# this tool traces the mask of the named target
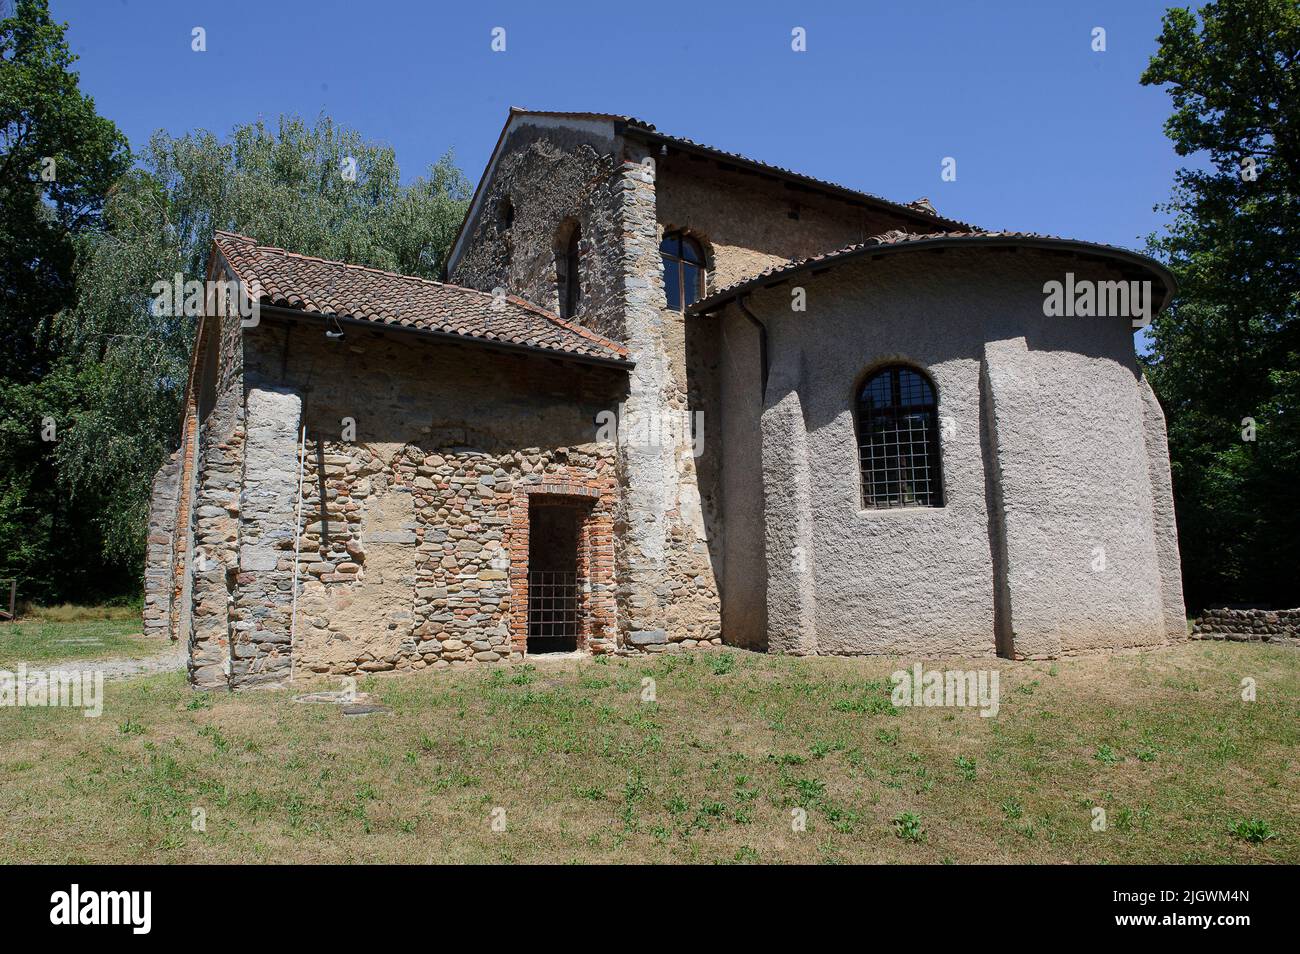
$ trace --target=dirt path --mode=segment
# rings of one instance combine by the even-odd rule
[[[29,669],[45,669],[69,672],[102,671],[106,680],[126,678],[131,676],[184,670],[186,663],[186,653],[184,647],[178,647],[161,654],[139,658],[108,658],[104,659],[51,662],[47,664],[28,664]]]

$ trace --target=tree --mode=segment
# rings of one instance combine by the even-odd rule
[[[1150,240],[1150,249],[1165,260],[1179,281],[1181,291],[1170,308],[1152,323],[1147,373],[1166,410],[1187,601],[1191,609],[1225,601],[1300,605],[1300,273],[1300,7],[1294,0],[1217,0],[1196,13],[1178,8],[1166,12],[1158,48],[1142,78],[1142,84],[1167,86],[1175,110],[1164,126],[1179,155],[1206,160],[1177,172],[1167,234]]]
[[[14,14],[0,21],[0,379],[33,381],[46,371],[53,351],[48,326],[54,315],[74,301],[75,237],[95,227],[108,190],[130,165],[128,143],[114,124],[96,113],[93,100],[80,92],[78,75],[69,68],[76,61],[65,41],[66,25],[52,22],[46,0],[18,0]]]
[[[61,353],[57,332],[58,316],[76,301],[75,265],[78,240],[98,227],[107,192],[131,163],[126,141],[113,123],[96,114],[93,100],[81,93],[65,37],[66,26],[52,22],[45,0],[21,0],[0,22],[0,576],[21,576],[24,596],[50,597],[53,581],[70,590],[99,593],[121,589],[122,582],[98,564],[94,521],[100,509],[94,494],[75,501],[62,492],[56,454],[58,436],[92,392],[94,369],[69,366]]]
[[[56,447],[59,488],[71,498],[97,501],[92,521],[99,547],[94,557],[106,566],[127,567],[138,586],[151,479],[168,452],[176,447],[183,391],[197,324],[192,317],[154,315],[150,291],[155,281],[204,279],[214,229],[230,229],[293,251],[441,279],[450,245],[468,202],[469,186],[448,153],[428,173],[404,187],[392,148],[366,142],[359,133],[322,118],[310,126],[296,118],[282,117],[273,131],[261,122],[236,127],[225,141],[204,130],[176,138],[157,132],[140,157],[140,167],[119,180],[103,209],[102,228],[80,244],[77,303],[56,326],[64,359],[80,371],[81,396]]]

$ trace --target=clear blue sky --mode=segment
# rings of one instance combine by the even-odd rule
[[[83,86],[137,147],[158,127],[177,134],[198,126],[225,133],[233,124],[287,112],[313,118],[322,111],[395,148],[406,180],[418,175],[449,146],[472,181],[480,175],[509,106],[627,113],[655,123],[660,129],[900,201],[928,195],[942,213],[987,227],[1039,231],[1135,247],[1165,220],[1151,208],[1167,198],[1178,159],[1161,129],[1170,108],[1166,92],[1137,84],[1158,36],[1164,3],[1147,0],[1054,0],[862,2],[450,3],[422,0],[52,0],[55,17],[68,22]],[[957,158],[957,182],[939,180],[944,156]],[[191,51],[191,29],[206,28],[207,53]],[[791,28],[807,30],[807,52],[791,51]],[[491,29],[506,28],[506,52],[491,52]],[[1106,28],[1107,52],[1091,51],[1091,30]]]

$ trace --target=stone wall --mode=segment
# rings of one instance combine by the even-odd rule
[[[189,592],[181,602],[191,608],[192,618],[182,629],[181,638],[188,638],[190,650],[190,677],[197,686],[211,689],[230,685],[232,666],[232,603],[240,566],[239,537],[244,468],[244,357],[242,329],[238,316],[204,320],[207,325],[200,344],[200,369],[205,369],[196,383],[198,427],[193,491],[192,538],[184,575]]]
[[[575,222],[580,228],[579,263],[581,298],[576,321],[618,342],[625,338],[621,261],[617,145],[607,124],[561,126],[535,116],[513,130],[481,198],[479,215],[468,226],[464,252],[449,280],[461,285],[486,291],[499,287],[553,312],[559,313],[556,259],[564,231]],[[502,211],[508,201],[514,213],[508,223]]]
[[[615,548],[620,623],[627,643],[651,650],[720,642],[720,606],[710,553],[705,511],[697,486],[690,444],[683,316],[664,310],[654,164],[642,145],[616,140],[608,123],[558,125],[542,117],[531,117],[513,130],[490,178],[452,280],[487,291],[497,285],[553,311],[559,306],[555,282],[555,239],[569,221],[581,227],[580,266],[582,301],[576,321],[626,344],[635,363],[624,399],[605,410],[616,411],[620,427],[617,472],[622,489]],[[514,217],[509,227],[496,212],[509,198]],[[671,436],[686,431],[685,444]]]
[[[1273,610],[1253,608],[1220,607],[1208,609],[1191,624],[1191,638],[1242,641],[1260,641],[1275,642],[1300,640],[1300,608]]]
[[[175,451],[158,470],[152,483],[148,515],[145,564],[143,618],[144,633],[148,635],[170,635],[173,577],[170,568],[178,504],[181,464],[180,453]]]
[[[617,489],[613,476],[612,448],[592,443],[570,447],[505,449],[495,446],[444,445],[435,441],[399,446],[309,441],[312,479],[305,494],[295,666],[318,673],[400,670],[522,658],[526,641],[528,502],[530,493],[590,494],[602,535],[590,545],[601,554],[579,561],[579,573],[588,583],[581,643],[597,654],[618,648],[612,572],[612,525]]]
[[[246,465],[241,513],[241,564],[233,596],[236,644],[232,679],[237,686],[282,679],[289,670],[331,674],[439,667],[520,657],[526,637],[528,496],[537,492],[581,497],[587,510],[579,569],[585,581],[583,645],[595,653],[618,649],[618,614],[614,596],[613,526],[619,502],[613,443],[596,440],[595,412],[619,401],[626,373],[546,358],[440,343],[405,335],[349,329],[343,341],[329,341],[318,324],[264,320],[246,335]],[[307,432],[302,516],[294,533],[298,426]],[[296,627],[290,651],[295,537],[299,588]]]

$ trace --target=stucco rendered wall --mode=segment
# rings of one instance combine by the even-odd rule
[[[659,160],[657,167],[658,218],[664,230],[687,230],[706,245],[710,260],[710,288],[719,288],[751,276],[771,266],[835,250],[891,230],[941,231],[925,214],[911,217],[786,187],[784,183],[737,171],[721,171],[712,160],[674,154]]]
[[[706,455],[719,457],[720,480],[719,485],[723,547],[722,574],[720,580],[723,640],[728,644],[759,650],[768,649],[766,590],[766,549],[764,535],[764,492],[760,422],[763,407],[758,330],[732,309],[724,315],[692,321],[697,324],[714,323],[719,327],[719,427],[714,429],[722,440],[706,443]]]
[[[972,251],[902,253],[842,265],[818,277],[795,280],[807,290],[807,313],[792,312],[790,285],[756,292],[749,306],[768,327],[772,370],[761,423],[765,491],[767,610],[773,639],[794,602],[815,603],[815,634],[790,651],[822,653],[910,653],[928,656],[989,656],[998,651],[998,623],[1007,629],[1009,654],[1036,657],[1163,643],[1168,633],[1167,576],[1177,565],[1171,518],[1156,520],[1150,426],[1128,320],[1118,319],[1044,317],[1042,284],[1071,270],[1080,278],[1116,279],[1101,265],[1028,251],[1013,254]],[[856,387],[875,369],[899,361],[928,372],[938,390],[945,506],[936,508],[862,510],[853,408]],[[796,455],[799,422],[791,417],[795,393],[805,435],[810,527],[805,529]],[[735,566],[728,548],[728,575],[760,572],[752,555]],[[813,575],[812,597],[801,596],[800,565]],[[732,305],[723,318],[731,329],[741,320]],[[787,551],[798,546],[802,564]]]
[[[756,176],[718,170],[713,162],[679,154],[647,153],[635,143],[624,143],[627,177],[624,236],[629,270],[627,334],[639,367],[633,372],[632,405],[662,425],[657,430],[677,436],[673,444],[647,447],[625,445],[626,458],[644,488],[647,532],[643,546],[628,548],[627,577],[644,579],[652,589],[669,642],[717,641],[723,627],[720,590],[725,586],[728,521],[723,519],[723,481],[732,481],[734,494],[740,492],[739,466],[729,459],[720,394],[729,357],[713,324],[692,320],[665,303],[659,243],[669,231],[686,231],[700,242],[707,258],[709,287],[718,287],[779,262],[836,248],[905,223],[903,218],[805,192],[796,192]],[[732,639],[754,646],[767,645],[767,611],[761,600],[733,600]],[[737,516],[737,538],[761,546],[762,529],[753,523],[762,500],[756,470],[749,513]],[[740,594],[753,585],[753,577],[732,575],[733,591]],[[646,167],[653,169],[653,189],[645,183]],[[633,480],[629,500],[636,500],[637,484]]]
[[[1143,377],[1141,387],[1148,468],[1152,497],[1155,538],[1162,588],[1162,607],[1167,637],[1173,642],[1188,639],[1186,611],[1181,582],[1181,563],[1179,554],[1165,416],[1156,396],[1148,381]]]

